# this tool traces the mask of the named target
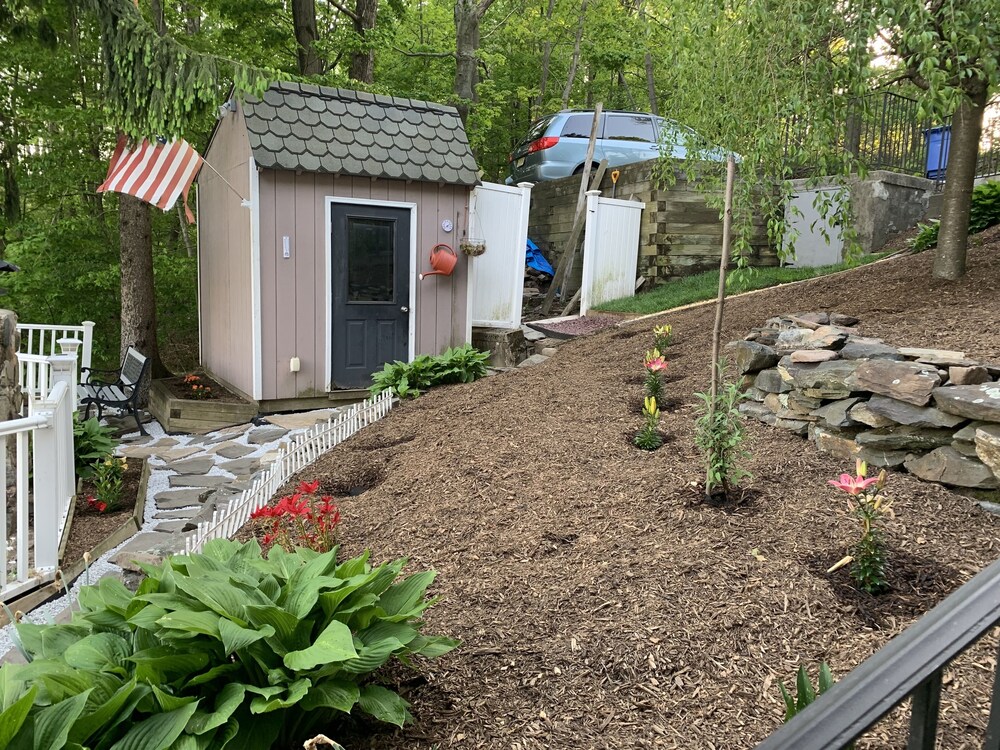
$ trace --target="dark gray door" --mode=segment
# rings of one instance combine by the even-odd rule
[[[409,290],[411,213],[408,209],[334,203],[331,210],[332,252],[332,362],[333,384],[335,388],[369,387],[371,374],[388,362],[408,359]]]

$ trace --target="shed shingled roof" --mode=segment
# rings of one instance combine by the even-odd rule
[[[478,169],[463,125],[455,108],[438,104],[349,90],[286,82],[271,84],[260,99],[248,96],[243,106],[253,157],[259,167],[466,185],[478,184]]]

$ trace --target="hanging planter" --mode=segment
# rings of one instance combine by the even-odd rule
[[[486,250],[485,240],[472,238],[468,238],[460,241],[460,248],[463,253],[470,257],[477,257],[483,255]]]

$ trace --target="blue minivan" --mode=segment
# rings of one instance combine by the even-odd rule
[[[565,110],[536,121],[525,138],[518,143],[509,156],[510,173],[506,183],[537,182],[565,177],[583,172],[593,119],[594,111]],[[663,148],[669,147],[674,158],[685,159],[689,143],[693,148],[697,136],[693,131],[671,120],[644,113],[611,111],[601,114],[593,159],[594,166],[605,158],[611,167],[658,158]],[[715,161],[725,160],[725,153],[716,148],[703,153],[703,157]]]

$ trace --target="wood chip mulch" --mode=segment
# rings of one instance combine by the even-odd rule
[[[706,305],[569,342],[546,364],[428,393],[345,442],[303,473],[343,497],[342,540],[346,556],[370,546],[375,559],[410,557],[409,571],[433,567],[439,574],[432,591],[442,599],[427,614],[427,631],[461,638],[461,649],[412,671],[400,668],[387,673],[411,703],[417,723],[400,731],[368,724],[333,727],[327,732],[351,749],[481,748],[487,750],[664,748],[705,749],[751,748],[782,722],[778,679],[790,684],[800,663],[814,672],[823,660],[841,677],[1000,554],[1000,519],[981,511],[971,499],[905,474],[892,474],[889,485],[897,518],[886,528],[894,566],[891,593],[875,598],[854,592],[843,574],[824,573],[858,534],[844,496],[825,482],[851,467],[797,437],[755,423],[748,426],[753,479],[742,505],[724,509],[695,503],[702,470],[693,442],[694,392],[707,388],[713,307]],[[931,253],[866,266],[842,275],[732,300],[727,304],[724,337],[731,341],[775,314],[830,309],[859,317],[861,331],[899,345],[952,348],[987,361],[1000,362],[1000,235],[970,253],[970,275],[955,284],[931,279]],[[991,636],[947,668],[942,698],[940,747],[980,747],[996,656],[996,638]],[[635,410],[644,351],[652,346],[652,326],[665,321],[674,326],[667,389],[674,402],[662,423],[671,440],[657,452],[643,453],[628,443],[642,422]],[[896,711],[874,729],[858,748],[903,748],[906,711]]]
[[[61,563],[64,568],[82,559],[84,553],[91,550],[120,527],[133,513],[137,497],[143,461],[136,458],[129,458],[123,480],[122,501],[116,509],[102,513],[87,506],[86,497],[96,495],[96,489],[90,481],[83,481],[82,491],[78,493],[66,547]]]

